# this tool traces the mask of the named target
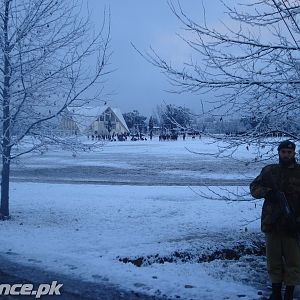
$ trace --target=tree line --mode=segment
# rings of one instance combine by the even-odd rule
[[[259,113],[239,116],[215,116],[207,114],[198,115],[194,113],[188,108],[172,104],[158,106],[154,112],[148,117],[144,116],[137,109],[123,114],[123,115],[131,134],[153,134],[153,129],[156,134],[177,132],[182,133],[187,132],[213,135],[214,134],[222,134],[226,136],[245,136],[255,130],[263,137],[288,135],[291,134],[295,137],[300,131],[300,117],[294,117],[288,122],[281,124],[281,130],[276,126],[278,122],[277,118],[271,117],[265,117],[262,121]]]
[[[144,133],[149,131],[149,133],[155,128],[163,131],[179,129],[188,129],[192,124],[193,115],[190,109],[185,107],[179,106],[173,104],[159,105],[149,118],[140,114],[139,110],[134,110],[130,112],[124,113],[123,116],[126,122],[128,127],[132,133]]]

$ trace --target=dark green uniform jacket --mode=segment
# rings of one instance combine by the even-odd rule
[[[271,172],[279,190],[285,193],[287,199],[297,221],[300,225],[300,165],[296,164],[289,167],[285,167],[279,164],[272,164],[263,168],[259,176],[258,175],[250,185],[250,189],[251,195],[255,198],[265,198],[267,194],[271,189],[270,184],[267,183],[266,179]],[[267,233],[276,231],[294,234],[287,226],[287,222],[281,214],[279,203],[273,199],[269,199],[264,201],[262,212],[261,224],[261,228],[263,232]]]

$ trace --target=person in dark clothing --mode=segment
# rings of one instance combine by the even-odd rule
[[[278,147],[279,164],[273,164],[265,166],[259,175],[253,181],[250,185],[250,191],[252,196],[257,199],[261,198],[265,199],[262,210],[261,223],[261,230],[265,233],[266,239],[266,246],[267,268],[270,279],[272,283],[272,294],[269,299],[276,300],[282,300],[281,292],[283,282],[286,287],[285,289],[284,300],[292,300],[295,286],[300,284],[300,251],[299,240],[300,218],[300,165],[296,163],[295,154],[296,145],[292,142],[288,140],[280,143]],[[291,227],[286,217],[282,212],[277,195],[278,190],[284,193],[295,220],[295,226]]]

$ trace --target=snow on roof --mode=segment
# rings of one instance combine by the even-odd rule
[[[84,106],[86,107],[77,107],[69,108],[68,110],[71,114],[73,118],[80,130],[80,131],[84,131],[85,130],[101,115],[108,109],[110,108],[125,128],[129,131],[129,130],[121,112],[119,108],[111,108],[110,106],[104,105],[105,106],[90,107]]]
[[[124,127],[125,127],[127,131],[129,131],[128,127],[124,118],[119,108],[111,108],[112,110],[115,114]]]

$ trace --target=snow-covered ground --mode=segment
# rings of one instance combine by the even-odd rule
[[[1,230],[0,247],[2,253],[7,253],[10,259],[27,264],[36,264],[53,271],[62,272],[94,281],[108,280],[126,289],[132,289],[153,294],[158,290],[163,294],[174,297],[178,295],[185,299],[227,299],[237,299],[239,294],[246,294],[246,299],[254,299],[257,291],[251,283],[245,285],[241,282],[247,275],[246,270],[239,270],[239,264],[232,262],[228,268],[221,271],[222,261],[216,261],[209,263],[182,262],[161,264],[155,263],[147,266],[137,267],[131,263],[120,262],[118,258],[128,258],[133,259],[149,255],[168,256],[175,252],[188,252],[195,255],[207,254],[219,249],[230,248],[258,231],[258,221],[247,224],[259,215],[259,206],[255,207],[255,202],[229,202],[201,199],[190,190],[184,187],[107,186],[19,183],[12,184],[11,211],[13,217],[11,221],[0,223]],[[250,233],[243,233],[246,225]]]
[[[252,248],[254,243],[262,238],[259,227],[259,218],[261,207],[261,201],[229,201],[209,199],[202,196],[203,191],[206,196],[217,194],[227,196],[228,191],[238,192],[249,187],[223,186],[196,186],[202,173],[222,183],[225,178],[240,180],[242,175],[249,179],[257,174],[258,167],[252,170],[242,162],[193,154],[186,149],[199,152],[216,150],[216,145],[205,145],[202,140],[191,141],[161,142],[156,141],[112,143],[102,149],[88,153],[81,153],[74,157],[69,153],[61,151],[51,151],[40,156],[29,155],[14,166],[16,176],[26,180],[27,170],[34,170],[35,177],[27,177],[31,180],[45,179],[40,171],[56,169],[57,183],[11,182],[11,220],[0,223],[0,252],[10,259],[26,264],[30,264],[95,282],[109,282],[123,288],[156,295],[166,295],[171,298],[192,299],[257,299],[257,287],[266,280],[264,257],[243,254],[239,260],[213,259],[214,254],[230,249],[241,249],[240,246]],[[74,172],[80,175],[82,168],[91,166],[100,169],[107,167],[120,170],[107,175],[112,182],[108,185],[100,184],[75,184],[72,176]],[[195,180],[193,190],[180,183],[184,177]],[[80,178],[104,176],[106,172],[94,173],[90,177],[87,168]],[[117,185],[119,174],[128,175],[126,185]],[[152,182],[153,177],[164,173],[159,186]],[[248,151],[244,149],[240,152],[239,159],[246,159]],[[167,179],[171,174],[175,178],[173,184],[168,185]],[[69,179],[74,184],[63,184],[59,179]],[[147,184],[136,186],[139,177]],[[137,177],[131,176],[133,169]],[[196,170],[202,165],[204,170]],[[114,175],[118,178],[113,183]]]
[[[215,144],[208,139],[179,141],[175,142],[160,142],[156,139],[152,141],[132,141],[108,143],[105,147],[96,148],[91,152],[85,152],[77,153],[75,157],[68,152],[56,150],[52,150],[43,154],[29,154],[20,158],[12,167],[12,179],[17,180],[53,182],[66,182],[111,184],[160,185],[190,185],[194,186],[203,185],[248,185],[249,181],[258,173],[263,163],[246,165],[255,157],[255,149],[243,147],[235,153],[233,158],[208,156],[209,153],[216,153],[225,145],[221,143]]]

